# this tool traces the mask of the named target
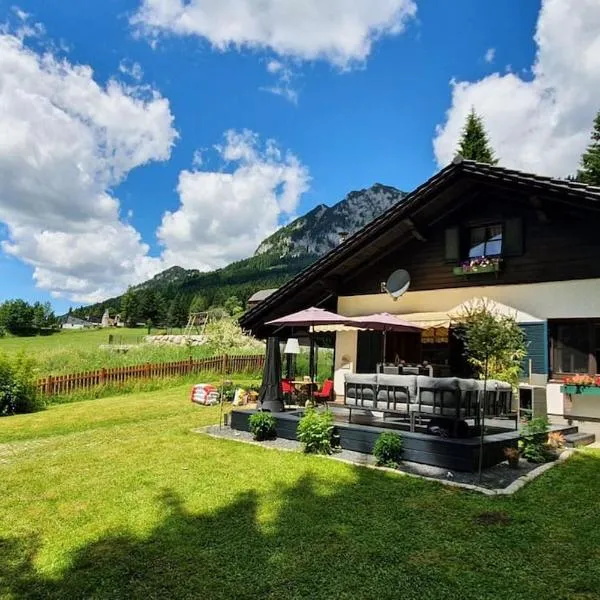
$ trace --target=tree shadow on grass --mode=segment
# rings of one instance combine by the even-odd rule
[[[600,582],[600,573],[592,568],[594,556],[589,554],[585,578],[577,575],[586,565],[586,552],[596,537],[582,540],[581,546],[566,547],[564,552],[577,556],[578,564],[570,565],[548,555],[546,529],[557,531],[552,517],[556,508],[564,505],[564,494],[560,491],[548,500],[550,506],[540,515],[522,514],[527,502],[519,502],[509,523],[491,526],[478,524],[475,516],[493,507],[511,512],[511,499],[492,500],[408,478],[398,478],[364,469],[354,469],[344,482],[331,482],[315,475],[305,475],[293,485],[269,495],[266,500],[252,491],[238,496],[228,505],[202,514],[189,513],[178,496],[167,490],[160,499],[167,514],[144,538],[117,531],[74,552],[68,567],[54,579],[37,572],[34,562],[41,541],[33,536],[0,540],[0,596],[20,598],[198,598],[204,600],[258,598],[498,598],[557,597],[592,598],[588,595]],[[581,458],[581,468],[589,473],[575,476],[574,481],[586,479],[600,464],[598,457]],[[535,564],[535,574],[526,565]],[[596,478],[596,494],[600,485]]]

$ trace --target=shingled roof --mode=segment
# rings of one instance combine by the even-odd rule
[[[600,187],[591,186],[564,179],[557,179],[500,167],[456,157],[451,163],[405,197],[403,201],[393,206],[308,267],[302,271],[259,304],[245,313],[240,320],[241,326],[246,329],[256,329],[257,325],[280,315],[276,308],[293,296],[302,293],[306,286],[325,277],[327,273],[381,235],[390,228],[404,220],[410,222],[410,217],[440,191],[461,179],[479,180],[489,184],[511,185],[533,195],[537,193],[559,197],[563,200],[575,201],[583,206],[600,208]]]

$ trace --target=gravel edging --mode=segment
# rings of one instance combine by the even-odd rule
[[[333,460],[356,466],[392,473],[396,475],[416,478],[439,483],[446,486],[468,490],[480,493],[487,496],[510,496],[555,466],[565,461],[575,453],[576,449],[568,449],[562,452],[555,461],[535,466],[529,465],[529,470],[504,487],[486,487],[463,481],[456,481],[436,476],[424,474],[428,471],[434,471],[438,473],[446,470],[419,464],[405,462],[399,469],[377,466],[372,455],[343,449],[331,455],[313,455],[324,459]],[[217,439],[225,439],[257,446],[265,449],[301,453],[302,446],[298,441],[281,438],[260,442],[255,441],[249,432],[234,430],[227,426],[213,425],[191,430],[195,433],[201,433]],[[466,476],[457,472],[455,476],[460,477]]]

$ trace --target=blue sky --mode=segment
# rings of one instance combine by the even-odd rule
[[[153,136],[155,143],[145,159],[129,161],[119,176],[102,178],[98,185],[113,199],[117,217],[110,210],[85,216],[71,227],[69,212],[63,205],[65,229],[18,212],[21,181],[39,175],[28,159],[5,168],[0,154],[0,169],[24,168],[21,180],[6,192],[4,213],[0,199],[0,237],[11,245],[0,252],[0,298],[51,299],[58,310],[109,295],[177,261],[188,267],[210,268],[247,255],[274,222],[282,223],[320,203],[334,204],[351,191],[379,182],[409,191],[429,177],[450,157],[466,110],[473,104],[489,120],[491,136],[504,164],[559,175],[570,173],[586,134],[585,123],[592,122],[592,101],[573,118],[574,107],[565,107],[565,118],[580,138],[561,155],[532,163],[528,156],[519,156],[519,135],[507,132],[506,104],[523,96],[523,114],[539,99],[536,79],[554,76],[549,67],[531,72],[541,45],[533,38],[542,17],[552,27],[559,9],[548,5],[545,15],[538,1],[487,2],[415,0],[416,13],[403,19],[401,33],[380,32],[362,60],[333,58],[324,51],[316,60],[308,57],[312,49],[270,42],[215,48],[216,35],[182,31],[171,25],[144,27],[132,22],[144,0],[63,1],[19,0],[17,13],[13,2],[0,1],[0,19],[10,24],[4,33],[21,39],[22,47],[15,50],[15,64],[27,49],[38,62],[45,51],[70,65],[89,65],[101,90],[113,78],[138,90],[121,89],[120,94],[143,98],[149,108],[153,92],[169,103],[160,113],[161,131],[150,131],[143,115],[128,136]],[[274,196],[270,205],[256,204],[255,211],[271,215],[252,225],[252,210],[235,221],[236,205],[210,219],[205,216],[225,200],[215,191],[193,207],[196,192],[222,184],[218,174],[250,169],[259,174],[266,166],[276,172],[268,181]],[[102,268],[102,239],[80,238],[86,228],[104,231],[103,227],[128,227],[126,244],[116,240],[115,247],[131,245],[132,264],[119,262],[118,249],[107,252],[114,268]],[[96,202],[87,189],[70,191],[83,212]],[[236,201],[252,205],[263,183],[251,191],[240,191]],[[125,112],[109,124],[119,137],[129,118]],[[88,248],[90,256],[70,264],[69,249]],[[287,85],[297,102],[264,89]],[[166,210],[178,216],[156,237]],[[25,108],[12,118],[34,127]],[[56,238],[66,257],[51,259]],[[24,81],[23,94],[38,94],[35,84]],[[182,172],[190,173],[185,189],[176,189]],[[141,79],[126,73],[136,63],[143,71]],[[66,158],[54,169],[68,167],[68,159],[81,169],[76,156]],[[273,140],[281,153],[268,155],[267,140]],[[246,162],[236,156],[249,147],[254,149]],[[48,243],[31,243],[49,229]],[[254,228],[250,236],[241,230],[244,219]],[[289,85],[279,78],[286,69],[292,73]],[[194,178],[196,171],[212,174],[213,179]],[[42,205],[46,202],[43,188],[34,198]],[[588,0],[582,0],[597,19],[599,13]],[[25,23],[33,30],[30,34],[16,33]],[[223,138],[227,130],[239,133],[235,140]],[[71,105],[64,109],[72,120],[77,110]],[[184,220],[191,222],[192,232],[182,232]],[[279,196],[285,185],[291,190],[287,199]],[[569,4],[568,0],[548,0],[546,4]],[[195,151],[200,151],[201,163],[193,161]],[[253,139],[241,135],[246,129],[254,134]],[[411,0],[397,0],[398,6],[411,4]],[[315,40],[317,50],[328,42]]]

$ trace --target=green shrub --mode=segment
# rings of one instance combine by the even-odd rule
[[[45,406],[44,401],[37,396],[35,381],[34,361],[22,353],[10,358],[0,354],[0,416],[6,416],[21,413],[27,413],[42,410]]]
[[[546,462],[552,458],[553,454],[550,450],[547,444],[548,436],[547,431],[550,423],[546,417],[538,417],[530,420],[523,426],[521,433],[520,447],[522,456],[529,461],[535,463],[541,463]]]
[[[396,468],[401,459],[403,448],[403,442],[400,434],[392,432],[385,432],[378,436],[373,449],[373,453],[379,466],[385,466],[393,468]]]
[[[270,412],[255,412],[250,416],[249,423],[250,430],[256,441],[261,441],[276,438],[276,432],[275,425],[276,421],[275,418]]]
[[[312,408],[308,408],[298,424],[297,433],[298,440],[303,444],[305,453],[327,454],[331,454],[332,445],[331,441],[333,430],[333,414],[330,410],[320,412]]]

